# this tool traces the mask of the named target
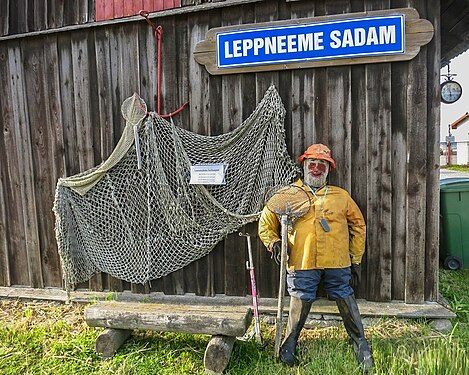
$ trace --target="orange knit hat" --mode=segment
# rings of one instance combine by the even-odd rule
[[[313,144],[307,148],[307,150],[297,159],[301,164],[306,158],[311,159],[327,160],[330,164],[331,170],[333,170],[336,168],[336,164],[334,160],[331,156],[331,152],[329,148],[322,144]]]

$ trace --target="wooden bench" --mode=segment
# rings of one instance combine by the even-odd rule
[[[127,339],[134,329],[213,335],[207,346],[204,357],[204,362],[206,373],[219,374],[223,372],[228,364],[231,353],[236,337],[243,336],[252,321],[252,309],[246,306],[204,305],[193,305],[165,303],[113,302],[99,302],[88,307],[85,311],[85,321],[89,326],[106,328],[96,340],[96,352],[105,357],[112,357],[117,350]]]

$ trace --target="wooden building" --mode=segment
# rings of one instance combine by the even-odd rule
[[[441,56],[440,41],[442,26],[448,24],[441,15],[451,11],[447,2],[416,0],[326,0],[125,1],[112,1],[4,0],[0,5],[0,251],[0,286],[4,292],[10,288],[62,289],[62,277],[54,230],[53,200],[58,177],[73,175],[97,165],[110,155],[125,125],[119,109],[123,100],[136,92],[155,110],[161,92],[161,113],[170,113],[189,100],[189,105],[174,117],[177,125],[201,134],[214,135],[233,130],[251,113],[270,85],[276,85],[286,109],[285,125],[288,151],[295,160],[310,143],[321,142],[330,146],[338,166],[330,181],[348,190],[362,209],[368,225],[367,248],[359,297],[372,301],[403,301],[410,304],[438,300],[439,154],[440,66],[461,51],[457,41]],[[411,60],[389,61],[229,74],[211,74],[194,59],[193,52],[209,30],[217,27],[365,12],[410,7],[433,26],[434,35]],[[147,285],[134,285],[99,273],[81,287],[99,291],[163,292],[168,295],[227,296],[246,296],[249,292],[245,241],[235,233],[224,240],[206,257]],[[259,297],[275,297],[278,286],[278,269],[258,240],[254,246]],[[150,22],[162,27],[162,44],[159,52],[153,28],[138,14],[138,9],[148,10]],[[161,83],[158,88],[158,51],[162,70]],[[255,234],[257,227],[252,223],[245,230]]]

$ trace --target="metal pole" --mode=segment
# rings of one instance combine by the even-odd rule
[[[276,322],[275,347],[275,355],[278,359],[280,352],[280,348],[282,336],[283,326],[283,313],[285,301],[286,277],[287,256],[288,242],[287,235],[288,237],[288,228],[287,224],[288,216],[283,214],[281,217],[281,231],[282,247],[281,252],[280,275],[279,287],[278,300],[278,306]]]
[[[249,233],[245,233],[239,232],[239,236],[243,236],[247,238],[248,254],[248,259],[249,259],[246,263],[246,267],[250,274],[251,288],[252,299],[254,320],[254,328],[256,337],[256,341],[258,345],[258,347],[262,349],[265,348],[266,344],[263,339],[261,333],[259,311],[258,306],[257,289],[255,277],[255,271],[252,252],[251,241],[251,237]],[[249,334],[246,335],[249,336]]]

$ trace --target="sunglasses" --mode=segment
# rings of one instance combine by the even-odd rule
[[[316,170],[321,172],[324,173],[326,172],[328,165],[326,161],[318,160],[312,160],[307,162],[307,166],[308,170],[312,171],[316,171]]]

